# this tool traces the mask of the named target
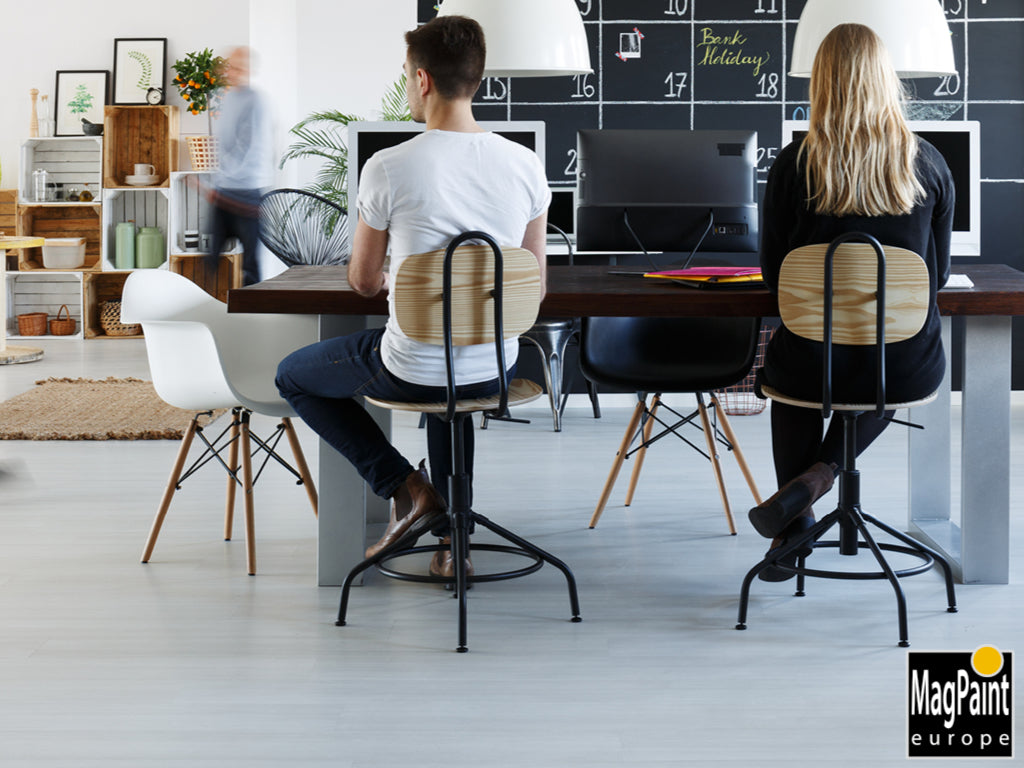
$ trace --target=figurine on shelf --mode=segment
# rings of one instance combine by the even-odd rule
[[[47,93],[40,96],[40,105],[38,117],[38,122],[39,136],[44,137],[52,137],[54,134],[54,122],[50,114],[50,107]]]
[[[39,89],[33,88],[29,91],[31,98],[31,108],[29,134],[30,137],[39,137],[39,129],[37,107],[37,98],[39,94]]]

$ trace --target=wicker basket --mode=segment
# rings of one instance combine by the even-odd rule
[[[111,300],[100,302],[100,325],[106,335],[111,336],[133,336],[141,334],[141,324],[123,324],[120,319],[121,309],[121,300]]]
[[[45,335],[47,331],[47,320],[48,316],[46,312],[34,312],[17,315],[17,319],[19,336],[36,336]]]
[[[763,325],[760,330],[759,339],[754,364],[746,377],[737,384],[716,391],[720,404],[727,415],[753,415],[758,414],[765,410],[766,401],[754,395],[754,384],[757,370],[763,365],[765,350],[774,331],[773,327]]]
[[[76,331],[76,320],[70,316],[70,312],[67,305],[62,305],[55,319],[49,320],[49,330],[51,335],[60,336],[73,335]],[[67,316],[62,318],[62,314]]]
[[[204,136],[187,136],[186,140],[189,151],[190,159],[193,170],[198,171],[213,171],[219,167],[218,148],[216,137],[202,135]]]

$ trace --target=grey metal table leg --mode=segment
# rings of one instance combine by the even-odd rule
[[[319,497],[317,571],[318,586],[340,586],[351,569],[363,560],[366,546],[366,521],[376,522],[387,519],[389,504],[372,493],[352,466],[329,445],[321,440],[319,444]],[[368,318],[361,316],[320,316],[320,339],[339,336],[379,325],[383,322],[383,318]],[[390,411],[374,408],[370,412],[389,436],[391,428]]]
[[[1009,583],[1009,522],[1011,318],[996,316],[965,317],[965,333],[961,434],[961,512],[959,522],[950,516],[951,442],[949,372],[936,402],[914,411],[914,420],[925,425],[925,431],[910,430],[910,532],[948,557],[958,579],[964,583]],[[943,318],[944,345],[950,350],[950,319]]]

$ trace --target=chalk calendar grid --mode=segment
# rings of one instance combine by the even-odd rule
[[[585,128],[741,128],[758,130],[758,178],[762,182],[782,142],[782,120],[807,118],[807,80],[786,76],[796,25],[806,0],[576,0],[588,37],[594,74],[551,78],[485,78],[474,100],[475,115],[482,120],[544,120],[547,126],[546,168],[553,186],[575,184],[576,131]],[[939,0],[951,27],[957,75],[904,81],[913,96],[908,112],[913,119],[978,120],[982,126],[983,210],[1024,211],[1024,23],[1024,0]],[[420,22],[434,17],[437,2],[419,0]],[[983,219],[983,233],[1008,226],[1002,216],[991,216],[991,226]],[[1004,233],[1019,242],[1024,235],[1018,216],[1015,230]]]

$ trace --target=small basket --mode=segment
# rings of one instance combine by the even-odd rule
[[[17,319],[19,336],[38,336],[45,335],[47,331],[47,320],[48,316],[46,312],[34,312],[17,315]]]
[[[73,335],[76,331],[76,320],[70,316],[70,312],[67,305],[62,305],[55,319],[49,320],[49,330],[51,335],[62,336]],[[66,313],[66,317],[60,316]]]
[[[219,166],[218,147],[216,137],[204,135],[201,136],[187,136],[186,141],[189,151],[190,159],[193,170],[198,171],[215,171]]]
[[[141,334],[142,329],[140,324],[123,324],[120,319],[121,311],[121,300],[112,300],[100,302],[100,325],[106,335],[111,336],[133,336]]]
[[[754,394],[754,385],[757,371],[763,364],[766,347],[774,332],[774,328],[766,325],[761,326],[754,364],[746,377],[737,384],[715,391],[724,412],[729,415],[756,415],[765,410],[766,401]]]

